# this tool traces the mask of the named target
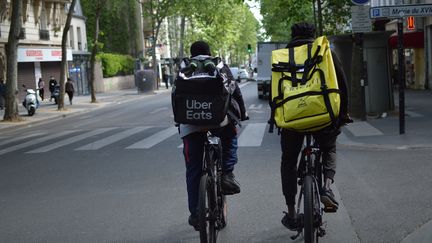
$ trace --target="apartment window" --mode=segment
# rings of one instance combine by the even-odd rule
[[[82,43],[81,28],[79,27],[77,27],[77,34],[78,46],[78,50],[82,50]]]
[[[26,39],[26,33],[25,28],[21,28],[19,35],[19,39]]]
[[[50,40],[50,38],[49,31],[47,30],[39,30],[40,40]]]
[[[75,41],[74,34],[74,29],[72,25],[71,24],[69,31],[69,35],[70,47],[73,49],[75,49],[74,42]]]

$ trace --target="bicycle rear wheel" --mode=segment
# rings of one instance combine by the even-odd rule
[[[199,190],[198,213],[199,221],[200,243],[215,243],[217,234],[216,229],[215,211],[216,211],[215,183],[206,173],[201,177]]]
[[[303,185],[304,189],[304,235],[305,243],[314,243],[318,242],[318,235],[317,233],[318,227],[315,227],[315,206],[317,198],[314,198],[315,193],[314,190],[314,184],[312,176],[306,175],[304,179]]]

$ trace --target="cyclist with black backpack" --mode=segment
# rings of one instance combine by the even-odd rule
[[[346,79],[342,66],[338,58],[332,50],[331,56],[332,56],[335,69],[340,98],[340,110],[335,122],[317,131],[312,132],[313,137],[318,144],[322,152],[324,182],[323,189],[321,193],[321,202],[327,207],[337,210],[338,204],[330,187],[334,181],[334,177],[336,170],[336,141],[337,137],[340,133],[340,126],[352,122],[348,115],[348,95]],[[304,133],[287,129],[281,129],[281,141],[282,157],[281,168],[282,188],[288,210],[283,217],[281,221],[284,226],[291,230],[296,231],[298,228],[298,222],[295,210],[295,199],[297,192],[297,168],[298,156],[302,147],[304,137]],[[286,48],[294,48],[315,42],[315,25],[307,23],[296,23],[291,28],[291,33],[292,39],[289,43]]]
[[[188,205],[190,213],[188,223],[198,231],[198,218],[197,214],[199,183],[202,172],[202,167],[204,142],[207,140],[207,131],[211,130],[213,134],[219,137],[222,143],[222,150],[223,170],[221,183],[223,194],[228,195],[236,194],[240,192],[240,187],[233,174],[234,167],[237,162],[237,127],[241,121],[248,119],[241,91],[234,79],[228,66],[221,62],[216,62],[214,57],[211,57],[210,47],[205,41],[197,41],[192,44],[190,48],[191,58],[184,59],[181,65],[179,73],[173,87],[172,96],[174,116],[175,121],[179,123],[179,132],[183,142],[183,151],[186,167],[186,178],[188,198]],[[210,87],[220,79],[225,80],[223,85],[219,85],[226,94],[220,97],[231,97],[227,99],[222,98],[223,102],[217,102],[222,99],[212,100],[208,100],[211,96],[206,88]],[[193,82],[193,77],[188,80],[190,73],[197,73],[196,84],[204,83],[207,76],[218,76],[214,82],[209,82],[209,84],[198,88]],[[222,104],[221,107],[227,107],[222,116],[215,116],[210,109],[218,107],[219,103],[224,103],[226,100],[226,105]],[[211,119],[215,117],[220,117],[216,124],[212,124]],[[195,98],[184,101],[187,94],[190,94]],[[185,119],[191,119],[190,122]]]

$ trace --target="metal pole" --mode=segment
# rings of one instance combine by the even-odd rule
[[[399,78],[399,133],[404,135],[405,131],[405,91],[404,93],[405,87],[405,57],[404,53],[403,34],[403,18],[399,18],[397,23],[398,35],[398,62],[399,70],[398,74]]]

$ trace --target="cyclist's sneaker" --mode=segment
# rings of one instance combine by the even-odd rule
[[[226,195],[231,195],[235,194],[240,193],[240,186],[238,182],[234,179],[234,174],[231,172],[226,172],[222,174],[221,186],[222,188],[222,193]]]
[[[282,212],[285,214],[282,219],[281,222],[285,227],[292,231],[298,231],[299,227],[299,223],[297,217],[292,217],[286,212]]]
[[[331,189],[327,188],[323,188],[323,190],[321,194],[321,201],[324,205],[327,210],[332,211],[336,211],[338,208],[338,203],[335,199],[334,195]]]
[[[199,224],[198,226],[199,221],[197,216],[192,214],[191,214],[188,219],[188,221],[189,225],[193,226],[196,231],[199,231]]]

